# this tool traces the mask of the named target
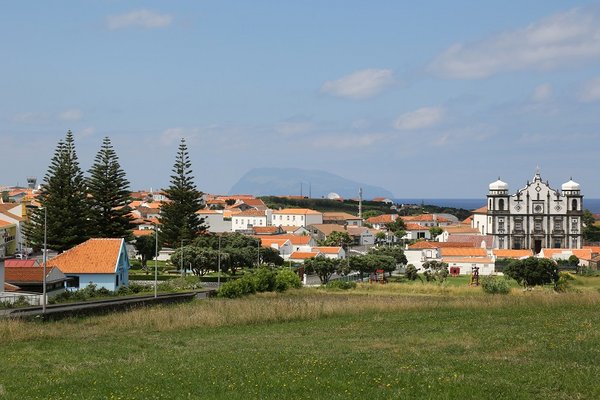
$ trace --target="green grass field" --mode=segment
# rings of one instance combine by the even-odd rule
[[[282,294],[269,293],[238,300],[213,299],[189,304],[133,310],[126,313],[46,323],[0,320],[0,340],[2,363],[0,371],[0,398],[23,399],[119,398],[124,399],[179,398],[225,399],[332,399],[464,398],[517,399],[600,399],[600,320],[598,278],[577,281],[579,292],[558,294],[543,289],[525,293],[516,288],[507,296],[484,295],[480,289],[456,284],[442,288],[430,285],[363,285],[351,292],[330,292],[319,289],[301,289]]]

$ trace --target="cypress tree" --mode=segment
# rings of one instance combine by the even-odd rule
[[[91,237],[118,238],[124,237],[131,240],[131,223],[132,219],[128,205],[130,201],[130,195],[129,182],[119,163],[118,157],[113,149],[110,139],[106,136],[89,172],[89,176],[87,180],[88,194],[88,201],[90,216],[89,233]]]
[[[193,179],[190,159],[185,141],[182,137],[177,154],[171,177],[170,186],[164,190],[169,200],[162,205],[160,218],[161,226],[161,232],[164,244],[170,247],[178,247],[182,240],[188,241],[193,239],[199,233],[205,230],[204,220],[195,213],[201,208],[201,199],[202,193],[196,189]]]
[[[47,212],[47,238],[48,248],[61,252],[87,240],[87,213],[85,181],[77,159],[73,135],[69,129],[64,140],[59,141],[50,165],[44,179],[38,199],[42,207],[33,212],[24,230],[29,242],[38,247],[42,247],[44,240],[44,217]]]

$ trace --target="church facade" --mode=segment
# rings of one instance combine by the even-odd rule
[[[472,226],[478,229],[483,234],[492,235],[494,248],[502,249],[532,249],[536,255],[543,248],[581,248],[583,229],[582,221],[583,211],[583,197],[580,191],[580,185],[571,179],[561,186],[561,191],[551,188],[548,181],[544,182],[538,170],[531,182],[527,182],[526,186],[513,194],[509,194],[509,185],[499,179],[489,185],[489,191],[487,197],[487,207],[477,210],[473,217]]]

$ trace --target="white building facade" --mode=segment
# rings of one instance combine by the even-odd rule
[[[544,248],[582,248],[582,235],[583,197],[580,191],[580,185],[571,180],[563,184],[560,191],[551,188],[548,182],[543,182],[538,170],[531,182],[510,196],[508,184],[499,179],[489,185],[489,191],[487,197],[487,212],[475,213],[471,226],[478,229],[483,234],[493,235],[493,247],[500,249],[532,249],[536,255]]]

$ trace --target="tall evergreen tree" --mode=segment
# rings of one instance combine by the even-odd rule
[[[89,236],[94,237],[119,238],[123,237],[131,239],[131,220],[129,204],[130,198],[129,182],[119,163],[118,157],[113,149],[110,139],[105,136],[101,148],[95,157],[95,161],[90,169],[87,181],[88,191],[88,201],[90,212]]]
[[[41,248],[44,241],[45,212],[47,214],[47,238],[48,248],[62,252],[88,239],[87,232],[87,211],[85,182],[83,174],[79,166],[72,132],[69,129],[64,140],[59,141],[50,165],[44,179],[38,199],[42,207],[33,212],[27,225],[25,231],[28,241]]]
[[[169,201],[162,205],[160,218],[163,243],[170,247],[178,247],[182,240],[187,241],[191,240],[199,233],[205,230],[204,220],[195,213],[201,208],[201,199],[202,193],[196,189],[193,179],[190,159],[185,141],[182,137],[179,147],[174,166],[172,172],[170,186],[165,191]]]

